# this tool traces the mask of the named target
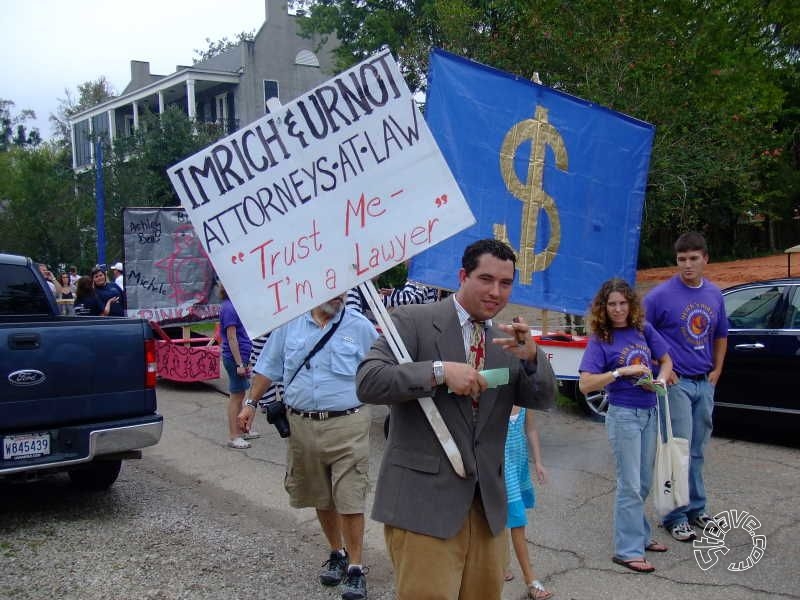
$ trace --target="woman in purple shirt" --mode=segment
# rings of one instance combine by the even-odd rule
[[[584,394],[605,388],[609,398],[609,408],[606,419],[607,430],[616,464],[616,491],[614,513],[614,562],[637,572],[648,573],[656,570],[644,557],[645,551],[665,552],[668,548],[650,538],[650,526],[645,516],[645,501],[651,487],[658,430],[655,391],[635,383],[640,377],[649,375],[655,359],[659,366],[659,381],[668,378],[672,370],[672,362],[668,354],[668,345],[649,323],[645,323],[643,309],[635,292],[626,281],[616,278],[604,282],[592,302],[589,322],[592,334],[579,367],[580,374],[579,387]]]
[[[251,350],[251,342],[234,306],[228,296],[224,286],[220,283],[219,291],[222,302],[220,308],[220,317],[221,349],[222,362],[228,376],[229,386],[229,398],[227,411],[229,434],[228,447],[236,449],[247,449],[252,445],[247,441],[261,436],[254,431],[245,432],[240,429],[237,421],[237,417],[249,385],[249,369],[247,365]]]

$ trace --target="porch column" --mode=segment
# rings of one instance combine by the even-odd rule
[[[75,133],[75,123],[68,121],[70,129],[70,137],[72,152],[72,158],[73,170],[77,170],[77,151]]]
[[[90,116],[88,120],[89,130],[88,134],[90,155],[90,163],[94,166],[95,154],[94,150],[95,146],[93,136],[93,118]]]
[[[165,107],[163,91],[159,91],[158,94],[158,99],[159,113],[160,115],[164,113],[165,109]]]
[[[134,131],[138,130],[139,128],[139,119],[138,106],[138,102],[134,101],[132,104],[133,112],[133,119]]]
[[[107,112],[108,120],[109,142],[112,148],[116,136],[115,113],[114,109],[109,109]]]
[[[187,106],[188,116],[191,121],[196,121],[196,111],[195,88],[195,80],[190,79],[186,81],[187,95]]]

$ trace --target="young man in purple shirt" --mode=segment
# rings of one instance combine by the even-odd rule
[[[714,388],[721,374],[727,347],[728,324],[721,291],[702,275],[709,258],[705,238],[697,232],[689,232],[680,236],[674,244],[679,272],[670,279],[654,288],[645,298],[646,318],[669,343],[674,370],[668,382],[669,398],[672,428],[675,436],[690,440],[689,490],[691,499],[688,505],[676,509],[663,518],[663,525],[677,541],[689,542],[696,537],[692,524],[702,529],[712,518],[706,513],[706,494],[703,476],[704,450],[711,435]]]

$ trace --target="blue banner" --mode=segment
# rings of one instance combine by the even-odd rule
[[[427,122],[478,223],[413,258],[409,278],[428,284],[449,289],[458,288],[457,275],[464,247],[476,240],[489,237],[506,240],[517,253],[517,276],[511,302],[583,315],[601,283],[614,275],[635,283],[642,211],[654,130],[654,126],[580,99],[436,49],[431,55],[426,106]]]

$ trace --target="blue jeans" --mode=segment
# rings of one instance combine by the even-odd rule
[[[656,441],[658,433],[656,408],[644,409],[634,409],[611,405],[606,416],[607,431],[616,462],[616,491],[614,511],[614,555],[622,559],[640,558],[644,556],[645,547],[650,541],[650,526],[645,516],[645,501],[651,489],[655,456]]]
[[[668,529],[674,524],[691,520],[706,511],[706,493],[703,476],[704,450],[711,436],[714,387],[707,379],[699,380],[680,378],[677,384],[670,386],[668,390],[671,422],[674,436],[690,440],[689,488],[690,502],[687,506],[677,508],[663,518],[663,526]]]

